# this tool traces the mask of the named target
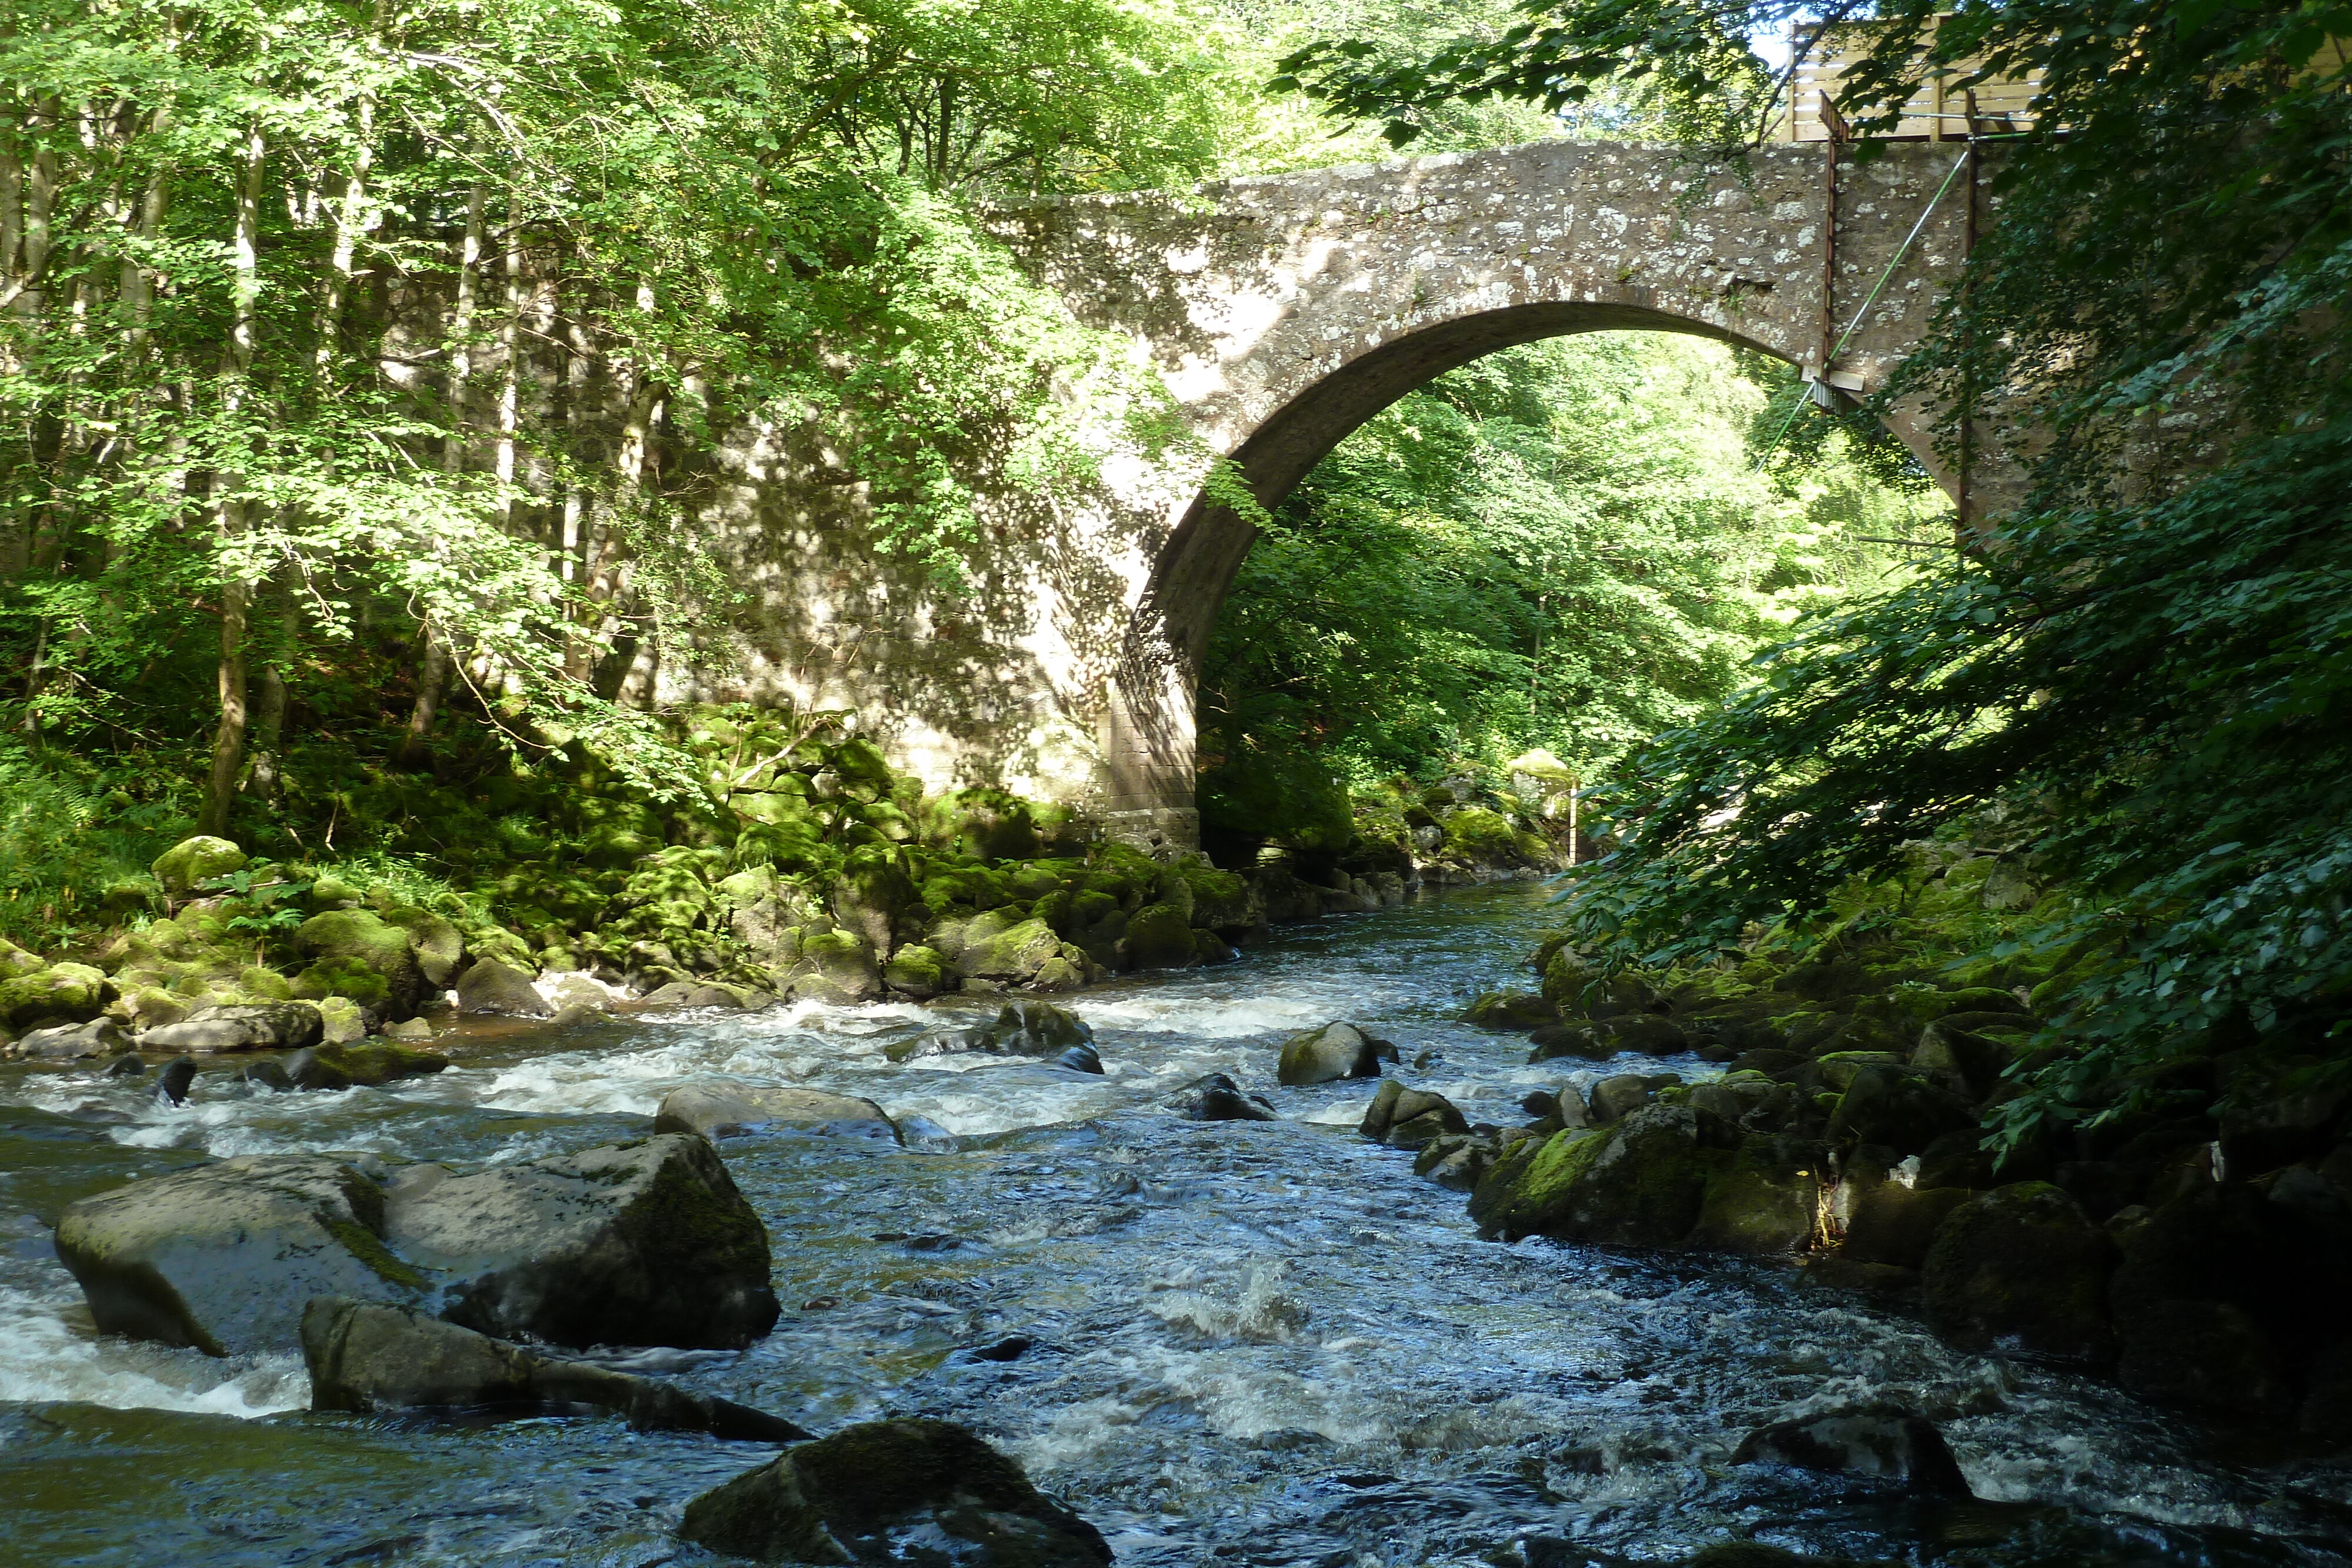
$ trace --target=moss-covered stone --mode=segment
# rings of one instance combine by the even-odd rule
[[[802,936],[800,960],[788,980],[793,997],[845,1005],[873,1000],[882,993],[882,977],[875,950],[864,937],[847,930],[808,934]]]
[[[364,1006],[381,1006],[389,1018],[412,1017],[425,988],[425,980],[414,957],[414,942],[408,933],[368,908],[325,912],[306,921],[294,932],[294,945],[303,953],[335,965],[334,975],[346,977],[353,966],[369,972],[383,983],[380,1004],[345,988],[320,993],[346,995]],[[319,983],[333,983],[322,975]]]
[[[76,963],[61,963],[0,981],[0,1023],[19,1031],[48,1024],[85,1022],[99,1017],[112,992],[107,975],[93,967]]]
[[[1052,927],[1041,920],[1026,918],[989,930],[974,940],[969,929],[954,965],[967,977],[986,979],[1006,984],[1024,984],[1034,979],[1045,964],[1061,956],[1063,945]],[[993,911],[973,922],[973,929],[992,923]]]
[[[1732,1161],[1738,1134],[1685,1106],[1653,1104],[1597,1134],[1567,1130],[1554,1135],[1524,1162],[1515,1158],[1497,1165],[1474,1192],[1471,1214],[1485,1234],[1509,1237],[1534,1234],[1616,1245],[1670,1248],[1683,1243],[1698,1224],[1712,1183],[1720,1182]]]
[[[893,990],[919,1000],[926,999],[951,988],[956,977],[943,956],[929,946],[912,944],[900,946],[882,970],[883,982]]]
[[[1498,1032],[1521,1032],[1559,1020],[1560,1007],[1543,996],[1518,990],[1500,990],[1481,994],[1465,1009],[1461,1019],[1476,1027]]]
[[[1183,911],[1170,904],[1156,904],[1136,910],[1127,921],[1121,946],[1126,966],[1135,968],[1181,967],[1197,963],[1198,954],[1190,922]]]
[[[200,835],[186,839],[163,852],[152,863],[151,871],[169,896],[176,900],[186,896],[201,883],[242,870],[248,862],[248,857],[236,843],[217,837]]]
[[[2106,1306],[2107,1280],[2115,1265],[2113,1244],[2070,1195],[2048,1183],[2028,1182],[1993,1189],[1958,1206],[1937,1229],[1922,1270],[1923,1299],[1929,1322],[1941,1336],[1966,1349],[1982,1350],[2011,1346],[2032,1352],[2097,1361],[2111,1358],[2115,1345]]]

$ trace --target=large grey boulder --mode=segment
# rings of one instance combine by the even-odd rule
[[[15,1043],[9,1054],[29,1061],[76,1061],[119,1055],[130,1042],[120,1026],[110,1019],[102,1018],[78,1024],[63,1024],[32,1031]]]
[[[385,1239],[401,1256],[446,1280],[445,1317],[498,1337],[530,1336],[561,1344],[633,1343],[738,1349],[770,1331],[780,1311],[769,1281],[771,1259],[766,1232],[708,1141],[674,1133],[459,1176],[420,1174],[395,1190],[387,1207]]]
[[[619,1411],[633,1429],[702,1431],[722,1438],[781,1443],[803,1440],[812,1435],[789,1421],[728,1401],[691,1394],[652,1379],[551,1357],[433,1318],[412,1307],[322,1295],[310,1300],[299,1321],[302,1350],[311,1382],[311,1409],[361,1413],[423,1407],[516,1407],[585,1405]]]
[[[467,968],[456,983],[458,1010],[466,1014],[497,1014],[530,1018],[551,1017],[555,1009],[539,992],[529,977],[493,957],[481,957]]]
[[[1396,1049],[1350,1023],[1335,1022],[1294,1035],[1283,1046],[1278,1062],[1277,1080],[1283,1086],[1307,1086],[1351,1078],[1379,1077],[1381,1060],[1396,1061]]]
[[[140,1182],[76,1201],[61,1216],[54,1239],[58,1256],[81,1285],[99,1331],[195,1348],[217,1355],[292,1347],[304,1301],[320,1294],[406,1300],[427,1282],[423,1275],[391,1254],[383,1244],[383,1191],[364,1174],[330,1155],[243,1156]]]
[[[661,1134],[688,1133],[711,1140],[783,1129],[894,1143],[902,1141],[896,1124],[875,1102],[864,1098],[806,1089],[747,1086],[711,1087],[684,1086],[666,1095],[656,1114],[655,1131]]]
[[[147,1030],[139,1038],[142,1049],[152,1051],[226,1052],[254,1050],[302,1050],[320,1043],[324,1021],[320,1008],[305,1000],[205,1006],[195,1009],[181,1020]]]
[[[766,1233],[709,1144],[696,1135],[667,1135],[457,1176],[436,1166],[408,1166],[388,1186],[353,1165],[323,1155],[246,1156],[131,1184],[69,1205],[57,1228],[57,1251],[82,1286],[100,1330],[222,1354],[294,1348],[304,1302],[320,1294],[403,1303],[434,1297],[451,1321],[499,1338],[530,1337],[562,1344],[633,1343],[736,1349],[769,1330],[777,1315]]]
[[[1016,1463],[961,1427],[923,1418],[859,1424],[793,1450],[691,1500],[679,1531],[684,1539],[726,1554],[770,1563],[953,1563],[958,1568],[1102,1568],[1113,1556],[1098,1531],[1037,1491]]]

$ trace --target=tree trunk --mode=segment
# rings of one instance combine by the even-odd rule
[[[395,759],[399,766],[410,768],[423,768],[428,762],[428,741],[436,719],[441,698],[452,670],[451,652],[445,637],[428,624],[420,660],[417,690],[411,716]]]
[[[449,427],[444,442],[443,470],[453,475],[462,471],[464,456],[463,432],[472,365],[471,340],[474,329],[475,302],[482,248],[486,188],[478,183],[471,187],[451,330],[451,353],[447,389]]]
[[[247,615],[250,594],[247,583],[225,577],[221,588],[221,639],[217,682],[220,712],[205,800],[199,815],[199,831],[226,836],[244,755],[247,722]],[[246,404],[246,382],[255,361],[257,290],[257,219],[266,151],[265,136],[257,126],[247,132],[238,187],[234,260],[236,281],[228,358],[231,373],[223,397],[226,412],[234,421]],[[246,503],[239,495],[243,475],[225,472],[216,477],[216,527],[224,548],[244,529]]]

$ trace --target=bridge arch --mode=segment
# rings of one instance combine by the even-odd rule
[[[1006,210],[995,227],[1083,319],[1137,340],[1210,451],[1232,460],[1262,506],[1276,503],[1349,433],[1413,388],[1489,352],[1546,338],[1601,329],[1679,330],[1765,351],[1854,392],[1874,391],[1917,343],[1961,259],[1977,217],[1979,175],[1952,183],[1965,147],[1939,142],[1898,146],[1870,164],[1854,164],[1823,143],[1761,148],[1736,165],[1701,164],[1681,148],[1559,142],[1219,183],[1191,193],[1095,195]],[[1116,831],[1192,839],[1195,683],[1210,630],[1254,535],[1238,517],[1190,491],[1170,501],[1141,556],[1129,620],[1099,700],[1108,812]],[[1913,416],[1889,422],[1950,488]],[[1856,330],[1847,325],[1875,285],[1881,290]]]

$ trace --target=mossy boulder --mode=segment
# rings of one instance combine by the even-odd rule
[[[322,1044],[299,1052],[286,1062],[288,1075],[299,1088],[329,1090],[377,1086],[405,1078],[435,1074],[446,1070],[450,1060],[442,1054],[386,1040]]]
[[[1128,968],[1183,967],[1198,963],[1199,953],[1186,912],[1170,903],[1144,906],[1129,915],[1119,946]]]
[[[385,923],[409,936],[413,958],[427,984],[435,988],[447,988],[457,976],[466,956],[466,941],[460,929],[444,917],[414,905],[394,904],[381,911]]]
[[[766,1563],[900,1563],[909,1560],[905,1542],[920,1541],[924,1556],[970,1568],[1104,1568],[1113,1557],[1098,1531],[1036,1491],[1015,1463],[962,1427],[936,1420],[904,1418],[854,1426],[792,1451],[689,1501],[679,1531],[684,1539],[725,1554]]]
[[[113,992],[109,977],[98,968],[79,963],[61,963],[0,981],[0,1024],[18,1031],[47,1024],[85,1022],[99,1017]]]
[[[1869,1182],[1853,1206],[1840,1249],[1843,1256],[1858,1262],[1888,1265],[1916,1270],[1922,1268],[1943,1220],[1974,1195],[1967,1189],[1953,1187],[1915,1187],[1892,1179]]]
[[[1811,1235],[1821,1166],[1814,1148],[1799,1141],[1743,1134],[1721,1119],[1685,1105],[1653,1103],[1602,1130],[1570,1129],[1523,1143],[1490,1169],[1473,1193],[1471,1214],[1484,1234],[1509,1238],[1535,1234],[1610,1245],[1665,1248],[1686,1246],[1754,1253],[1796,1251]]]
[[[1975,1126],[1979,1118],[1972,1104],[1901,1065],[1869,1063],[1855,1071],[1845,1087],[1831,1120],[1829,1138],[1834,1144],[1868,1144],[1892,1148],[1903,1155],[1921,1153],[1940,1135]]]
[[[877,953],[887,955],[895,946],[894,931],[906,911],[920,903],[919,891],[908,870],[906,854],[893,846],[873,845],[853,850],[845,859],[831,891],[831,913],[841,928],[862,936]]]
[[[168,895],[175,900],[188,896],[201,883],[242,870],[248,862],[248,856],[234,842],[214,836],[199,835],[183,841],[163,852],[151,864],[151,872]]]
[[[1475,998],[1464,1011],[1461,1020],[1495,1032],[1521,1032],[1559,1020],[1560,1008],[1542,995],[1517,990],[1486,992]]]
[[[958,977],[942,955],[927,946],[911,944],[900,946],[881,971],[883,982],[893,991],[923,1001],[951,988]]]
[[[2009,1348],[2098,1362],[2111,1358],[2115,1345],[2106,1301],[2108,1280],[2115,1263],[2113,1244],[2066,1191],[2046,1183],[2027,1182],[1992,1189],[1958,1207],[1937,1229],[1922,1270],[1923,1299],[1929,1323],[1941,1336],[1967,1350]]]
[[[915,817],[924,843],[930,848],[982,860],[1029,860],[1042,853],[1041,841],[1029,803],[1004,790],[990,787],[973,787],[947,792],[922,801]]]
[[[257,1050],[299,1050],[320,1042],[324,1022],[320,1009],[306,1000],[208,1006],[194,1009],[179,1021],[149,1030],[141,1038],[142,1048],[152,1051],[224,1052]]]
[[[34,974],[47,967],[46,960],[0,936],[0,982]]]
[[[323,912],[304,922],[294,933],[294,946],[315,960],[332,964],[331,975],[347,978],[354,967],[383,981],[382,1003],[341,988],[322,993],[348,995],[363,1006],[380,1005],[388,1019],[399,1019],[413,1016],[426,989],[426,979],[415,956],[415,941],[408,932],[371,910],[362,908]],[[306,977],[299,989],[308,991],[327,981],[325,975],[315,980]]]
[[[362,961],[344,958],[323,958],[311,963],[293,977],[290,988],[292,998],[323,1004],[329,998],[343,999],[359,1009],[380,1017],[388,1013],[393,1004],[393,982]]]
[[[846,930],[804,934],[801,939],[799,961],[786,979],[793,996],[845,1006],[874,1000],[882,994],[881,970],[874,948],[863,936]]]
[[[1063,943],[1048,924],[1033,917],[1004,925],[973,940],[969,934],[955,961],[957,969],[967,977],[992,980],[1002,984],[1022,984],[1034,981],[1047,964],[1062,956]],[[975,928],[990,919],[984,915],[973,923]]]
[[[1727,1162],[1711,1159],[1698,1220],[1679,1245],[1695,1249],[1776,1257],[1805,1251],[1813,1241],[1819,1228],[1826,1152],[1817,1144],[1789,1136],[1750,1134],[1742,1137]]]

